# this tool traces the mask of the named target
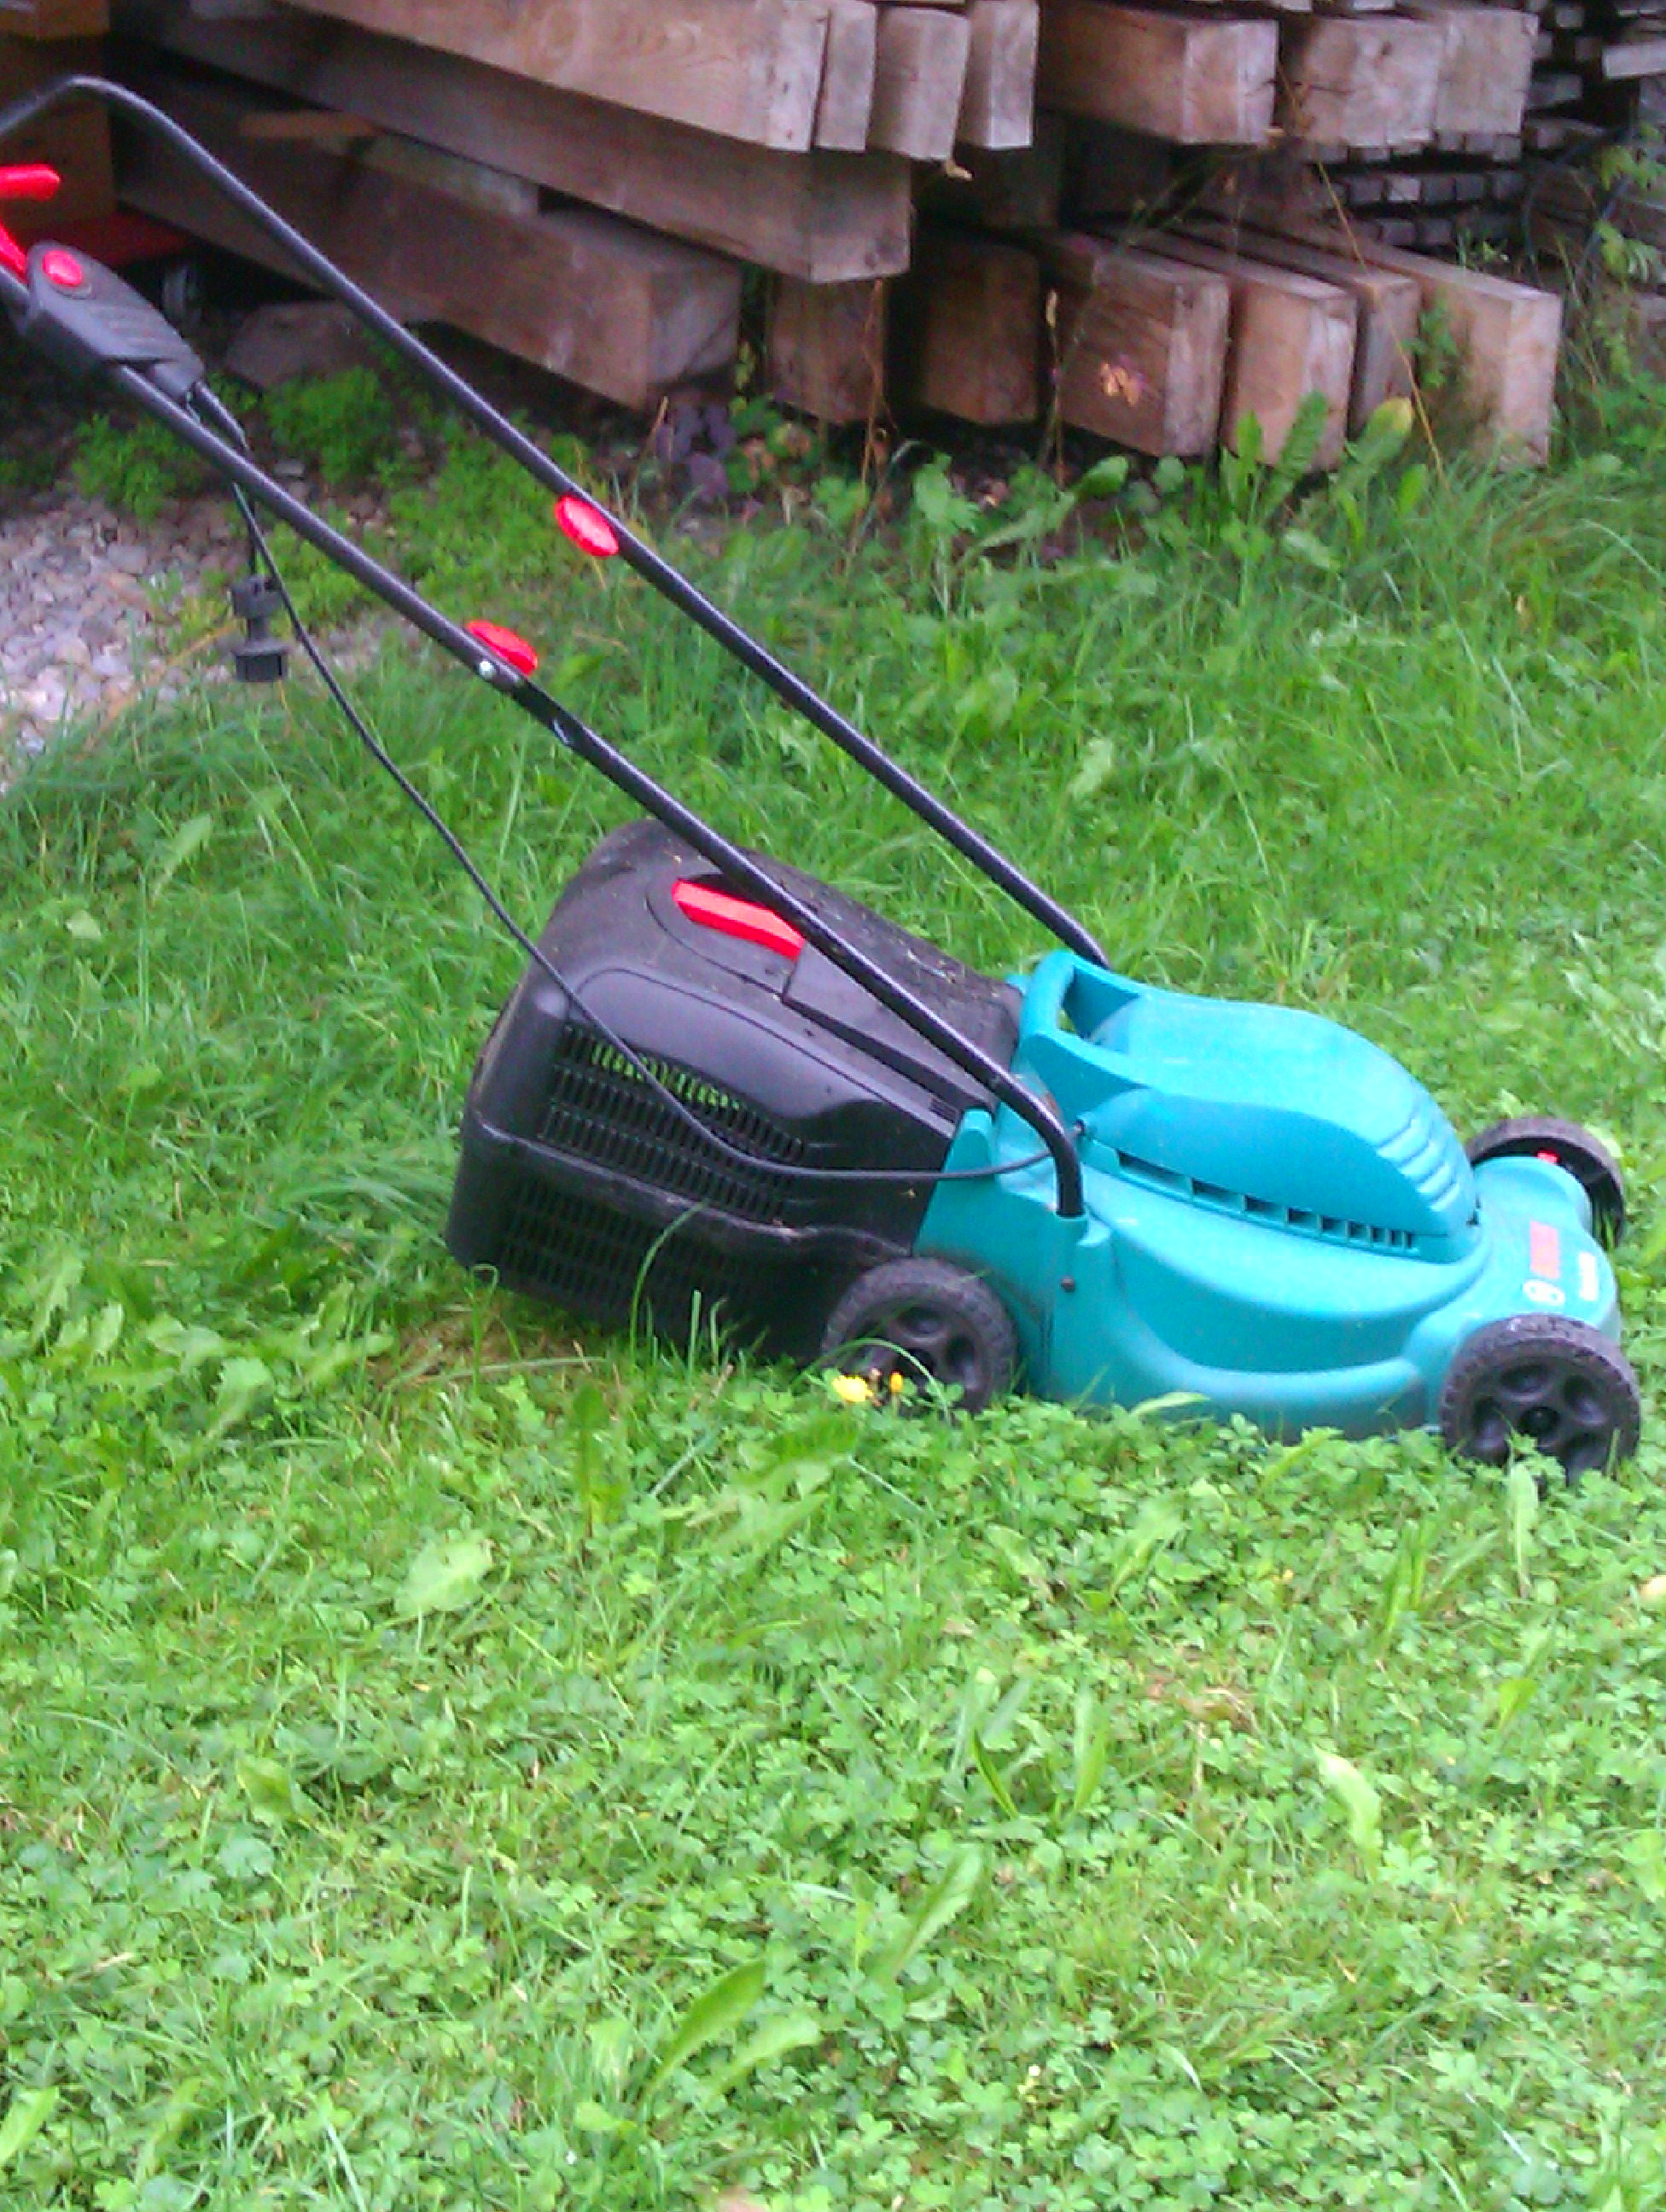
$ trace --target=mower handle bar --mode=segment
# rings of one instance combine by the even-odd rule
[[[482,680],[516,702],[565,747],[686,841],[739,890],[783,915],[805,937],[882,1004],[978,1081],[1039,1135],[1055,1166],[1057,1211],[1065,1218],[1079,1218],[1084,1211],[1081,1168],[1072,1134],[1051,1102],[1036,1095],[1002,1065],[853,945],[811,907],[536,684],[309,508],[239,448],[131,366],[118,363],[106,371],[116,386],[246,494],[251,495]],[[28,286],[0,259],[0,302],[21,309],[29,300]]]
[[[1060,941],[1099,966],[1108,964],[1105,954],[1083,924],[1006,856],[714,604],[617,516],[607,514],[620,554],[634,570],[758,678],[782,701],[826,736]],[[115,105],[157,132],[211,179],[230,200],[280,244],[323,289],[343,301],[387,343],[421,369],[470,420],[550,491],[577,497],[605,514],[593,496],[487,400],[392,316],[162,110],[130,89],[88,74],[62,78],[0,112],[0,141],[70,97],[91,94]]]

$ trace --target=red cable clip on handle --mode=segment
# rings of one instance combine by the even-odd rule
[[[37,163],[0,167],[0,202],[15,200],[47,201],[59,191],[60,173],[47,165]],[[27,257],[23,248],[0,223],[0,264],[21,279],[27,275]]]

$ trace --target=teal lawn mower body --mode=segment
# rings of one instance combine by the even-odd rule
[[[1430,1095],[1392,1058],[1358,1035],[1304,1011],[1223,1002],[1146,988],[1060,951],[1045,959],[1025,988],[1014,1068],[1045,1088],[1079,1131],[1087,1207],[1067,1223],[1049,1212],[1039,1168],[985,1183],[940,1185],[923,1220],[919,1250],[979,1272],[999,1288],[1012,1316],[1024,1366],[1054,1396],[1094,1402],[1180,1401],[1287,1432],[1322,1425],[1353,1436],[1433,1422],[1461,1348],[1499,1323],[1529,1322],[1525,1342],[1585,1332],[1609,1345],[1619,1336],[1615,1277],[1594,1231],[1591,1195],[1550,1145],[1473,1164]],[[1006,1112],[968,1115],[949,1155],[952,1166],[976,1167],[1026,1150],[1029,1133]],[[1593,1400],[1584,1455],[1603,1455],[1603,1407]],[[1634,1436],[1620,1407],[1608,1404],[1626,1439]]]

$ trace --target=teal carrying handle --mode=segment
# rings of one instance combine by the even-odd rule
[[[1019,1040],[1055,1033],[1061,1026],[1064,1004],[1079,967],[1075,956],[1061,949],[1045,956],[1025,986],[1019,1023]]]

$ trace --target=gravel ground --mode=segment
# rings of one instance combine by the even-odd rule
[[[240,559],[238,532],[225,499],[212,495],[167,503],[155,521],[143,526],[77,492],[69,474],[76,431],[85,418],[88,397],[5,335],[0,345],[0,781],[71,721],[98,726],[146,689],[164,699],[178,691],[186,670],[169,662],[167,640],[170,611],[205,584],[212,571],[229,572]]]
[[[182,677],[158,641],[159,620],[171,605],[203,587],[213,570],[227,573],[238,558],[237,533],[221,499],[173,502],[149,526],[118,517],[104,504],[78,495],[66,482],[19,501],[0,521],[0,724],[14,753],[37,751],[69,720],[107,720],[134,698],[142,684],[164,700],[177,692]]]
[[[224,673],[224,659],[211,637],[181,650],[176,616],[181,603],[242,569],[243,544],[234,511],[222,489],[167,501],[154,521],[144,524],[77,491],[71,472],[77,438],[90,415],[111,404],[99,389],[73,384],[15,340],[0,317],[0,791],[26,761],[71,725],[94,733],[141,695],[165,704],[188,684]],[[538,371],[446,334],[444,351],[495,400],[529,416],[537,429],[578,431],[605,465],[626,466],[641,448],[641,425]],[[244,300],[197,334],[209,360],[220,360],[248,301]],[[316,506],[320,489],[295,463],[277,459],[272,471]],[[361,526],[380,507],[377,494],[330,500]],[[367,638],[331,640],[353,661]]]
[[[222,489],[167,501],[153,522],[143,523],[78,491],[71,474],[77,443],[90,415],[111,407],[103,391],[72,382],[16,340],[0,316],[0,792],[29,758],[71,726],[91,738],[137,697],[166,704],[189,685],[227,673],[217,635],[181,644],[180,605],[241,571],[244,549],[234,511]],[[700,537],[757,503],[732,492],[725,461],[736,443],[727,406],[702,392],[674,394],[652,425],[455,333],[424,333],[486,395],[529,423],[535,434],[576,434],[603,475],[648,491],[645,462],[670,530]],[[192,335],[210,362],[219,362],[262,290],[240,278]],[[331,646],[354,663],[370,651],[386,618],[374,616]],[[271,467],[314,506],[322,489],[297,463],[278,458]],[[327,497],[361,526],[380,511],[380,494]],[[980,481],[1015,459],[1003,450],[973,466]]]
[[[229,676],[225,645],[234,628],[222,586],[243,571],[246,552],[240,522],[223,487],[165,501],[154,520],[143,522],[78,490],[71,471],[78,435],[90,414],[109,408],[106,394],[66,383],[15,341],[0,320],[0,792],[33,756],[72,726],[92,738],[137,697],[167,705],[189,685]],[[205,593],[224,613],[212,633],[184,638],[178,616],[185,604]],[[382,623],[372,616],[329,643],[350,665],[361,660]],[[313,506],[326,494],[297,461],[268,459],[272,472]],[[381,514],[380,493],[326,495],[352,528]]]

